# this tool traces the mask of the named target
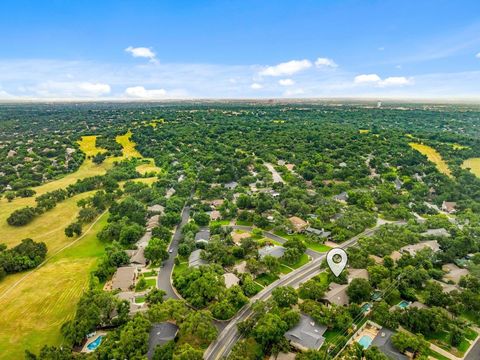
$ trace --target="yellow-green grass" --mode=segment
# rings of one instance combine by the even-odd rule
[[[116,139],[117,142],[122,145],[123,149],[123,156],[126,158],[139,158],[148,160],[150,162],[147,164],[141,164],[136,168],[140,173],[144,174],[152,172],[159,172],[160,168],[156,167],[152,158],[145,158],[140,154],[136,148],[136,144],[131,140],[132,132],[129,130],[126,134],[117,136]]]
[[[370,131],[371,130],[365,129],[360,129],[359,132],[361,134],[368,134]]]
[[[451,172],[447,164],[436,150],[430,146],[418,143],[408,143],[412,148],[427,156],[428,160],[434,163],[439,171],[444,174],[451,177]]]
[[[1,310],[0,325],[0,359],[21,359],[26,349],[38,352],[43,345],[60,345],[63,341],[59,330],[63,323],[74,316],[76,305],[81,295],[88,285],[90,273],[95,267],[105,248],[95,236],[106,224],[108,216],[105,212],[92,227],[87,229],[85,235],[70,246],[51,256],[44,265],[32,271],[9,276],[0,283],[0,306]]]
[[[470,171],[478,177],[480,177],[480,158],[471,158],[466,160],[465,160],[463,164],[462,163],[462,168],[466,169],[470,169]]]

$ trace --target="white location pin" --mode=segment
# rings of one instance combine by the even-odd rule
[[[346,266],[348,258],[347,253],[341,248],[335,248],[330,250],[327,254],[327,263],[329,267],[335,276],[338,277],[343,270]]]

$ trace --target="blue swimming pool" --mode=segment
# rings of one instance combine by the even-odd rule
[[[397,306],[401,308],[402,309],[403,309],[407,308],[410,304],[411,303],[405,300],[402,300]]]
[[[87,349],[91,351],[97,350],[95,349],[100,345],[102,341],[103,335],[99,335],[94,341],[87,345]]]
[[[371,344],[373,340],[370,336],[366,335],[363,335],[358,341],[359,344],[365,349],[367,349]]]
[[[362,305],[361,309],[362,313],[368,312],[371,308],[373,306],[369,303],[365,303],[367,304]]]

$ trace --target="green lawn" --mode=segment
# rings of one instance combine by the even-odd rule
[[[261,274],[254,280],[264,286],[267,286],[277,280],[280,277],[273,275]]]
[[[292,270],[291,268],[283,264],[281,264],[281,268],[280,272],[283,274],[287,274],[291,272]]]
[[[148,286],[149,287],[156,287],[157,281],[157,279],[155,278],[147,278],[145,279]]]
[[[450,360],[450,359],[430,349],[429,348],[427,355],[428,355],[436,359],[437,360]]]
[[[178,276],[180,275],[188,269],[188,264],[187,262],[183,262],[178,265],[175,265],[173,271],[173,276]]]
[[[332,248],[326,245],[315,242],[309,241],[305,241],[305,245],[310,249],[314,251],[321,252],[326,252],[330,250]]]
[[[253,224],[253,222],[247,221],[236,220],[236,225],[245,226],[252,226]]]
[[[210,222],[210,226],[217,225],[225,226],[230,224],[230,220],[219,220],[215,221],[212,221]]]
[[[286,265],[294,269],[297,269],[302,266],[308,263],[309,261],[309,259],[308,255],[304,253],[301,257],[299,261],[296,263],[292,265],[288,264],[284,262],[281,263],[285,265]]]
[[[465,332],[465,337],[470,340],[475,340],[477,338],[478,334],[478,333],[473,330],[474,329],[467,328]]]
[[[145,298],[147,297],[144,296],[139,296],[135,298],[135,303],[141,303],[145,302]]]

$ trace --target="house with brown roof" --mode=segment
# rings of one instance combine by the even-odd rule
[[[228,289],[235,285],[238,285],[240,281],[240,280],[235,274],[231,273],[224,273],[223,276],[225,283],[226,288]]]
[[[324,299],[328,304],[332,304],[340,306],[345,306],[349,304],[349,299],[347,293],[347,291],[348,285],[342,285],[335,283],[331,283],[328,290],[323,297],[323,301]]]
[[[305,231],[308,226],[308,223],[302,219],[296,216],[293,216],[289,218],[289,220],[295,232],[301,232]]]
[[[455,213],[456,211],[456,207],[457,203],[455,202],[451,202],[443,201],[441,209],[446,212],[450,214]]]
[[[469,274],[469,271],[466,269],[460,268],[456,265],[452,263],[449,263],[442,266],[442,270],[446,272],[446,273],[443,278],[446,281],[451,281],[455,283],[456,284],[458,284],[461,278],[461,277],[465,276]]]
[[[437,240],[433,240],[429,241],[423,241],[416,244],[404,246],[400,250],[401,253],[408,253],[412,256],[415,256],[416,253],[421,250],[428,248],[432,250],[433,252],[437,252],[440,251],[440,246]]]
[[[221,219],[221,214],[218,210],[215,210],[211,211],[209,215],[210,215],[210,219],[213,221],[215,221]]]
[[[126,266],[118,268],[114,275],[112,279],[112,290],[116,290],[119,289],[123,291],[127,291],[132,289],[135,284],[136,275],[136,271],[135,267]]]

